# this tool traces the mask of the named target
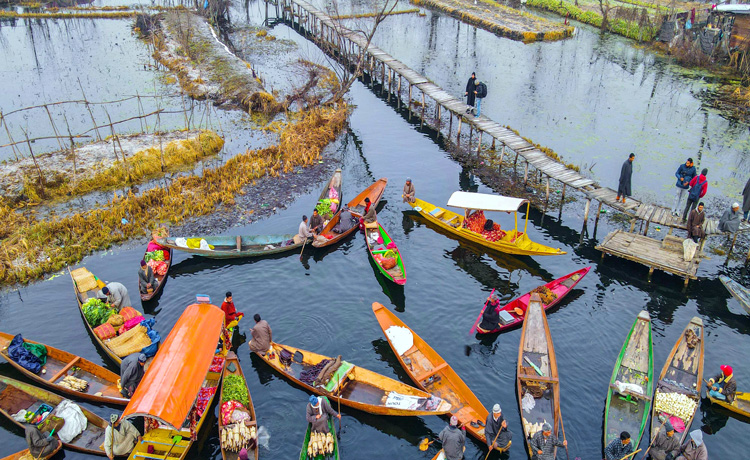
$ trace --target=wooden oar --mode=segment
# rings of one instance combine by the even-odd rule
[[[656,430],[652,440],[644,454],[641,458],[641,460],[645,460],[646,459],[651,448],[660,430],[665,424],[667,421],[666,417],[665,419],[661,424]]]
[[[164,457],[164,459],[167,459],[172,450],[175,445],[183,439],[181,435],[178,435],[173,437],[173,443],[169,450],[167,452]]]
[[[338,407],[338,413],[339,429],[337,433],[337,439],[340,440],[341,436],[341,423],[340,402],[340,398],[341,400],[340,394],[340,390],[341,376],[339,375],[337,386],[338,392],[339,390],[339,395],[337,399]]]
[[[563,419],[560,413],[559,412],[559,416],[561,428],[563,436],[563,440],[566,441],[566,437],[564,428]],[[569,460],[569,454],[567,445],[565,445],[566,457]]]
[[[484,460],[488,460],[487,459],[492,451],[494,450],[494,446],[496,441],[499,436],[499,435],[502,430],[502,426],[500,426],[496,435],[489,447],[489,449],[487,455],[486,455]]]
[[[299,259],[302,260],[302,256],[305,248],[306,243],[308,239],[309,238],[305,238],[300,254]]]
[[[476,332],[478,324],[481,322],[481,318],[487,306],[492,295],[495,291],[495,288],[493,288],[485,303],[479,318],[478,319],[472,327],[469,333],[469,335],[470,335]]]
[[[637,450],[629,454],[628,454],[620,459],[621,460],[626,460],[631,457],[633,456],[642,450],[643,449],[637,449]]]
[[[427,450],[429,445],[435,442],[435,440],[431,441],[429,441],[429,439],[425,437],[419,444],[419,446],[418,446],[420,451],[425,451]]]

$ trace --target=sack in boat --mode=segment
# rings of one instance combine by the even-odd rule
[[[144,326],[138,325],[132,329],[106,342],[106,344],[117,356],[122,358],[133,353],[139,352],[144,348],[149,346],[152,342],[148,335]]]
[[[129,320],[130,320],[138,316],[142,316],[140,312],[129,306],[120,310],[119,315],[122,316],[123,320],[123,324]]]
[[[54,430],[55,433],[59,432],[60,428],[64,427],[65,421],[63,418],[56,416],[50,415],[36,427],[44,433]]]
[[[292,353],[288,350],[282,348],[279,354],[279,359],[281,363],[288,366],[292,364]]]
[[[691,349],[695,348],[700,341],[700,339],[695,333],[692,329],[687,329],[685,332],[685,337],[686,345]]]
[[[397,265],[396,259],[392,257],[388,258],[383,258],[381,264],[381,265],[385,270],[389,270],[393,268]]]
[[[93,329],[95,334],[102,340],[107,340],[117,336],[117,332],[113,325],[108,322]]]
[[[113,328],[117,329],[124,324],[125,320],[122,315],[116,314],[112,314],[107,321],[108,324],[112,325]]]
[[[119,332],[121,334],[128,331],[141,323],[141,321],[145,320],[145,318],[144,317],[140,315],[126,321],[125,322],[120,328]]]

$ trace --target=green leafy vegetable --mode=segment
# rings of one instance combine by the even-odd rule
[[[223,394],[222,403],[233,400],[238,401],[246,407],[249,405],[249,393],[244,378],[238,375],[229,375],[224,378],[223,385]]]

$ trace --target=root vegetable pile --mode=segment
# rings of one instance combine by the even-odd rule
[[[244,423],[236,423],[223,428],[221,432],[221,439],[220,439],[222,448],[235,452],[248,447],[256,440],[257,436],[256,426],[247,427]]]
[[[86,380],[80,379],[73,376],[66,376],[63,380],[58,383],[58,385],[68,388],[75,391],[81,392],[85,392],[87,389],[89,384]]]
[[[309,443],[308,442],[307,455],[308,459],[313,459],[319,455],[328,456],[332,454],[334,450],[334,444],[333,435],[330,433],[311,432]]]
[[[697,403],[697,402],[688,396],[683,394],[671,392],[662,392],[657,390],[655,400],[655,409],[660,412],[664,412],[678,417],[685,421],[689,420],[694,413]]]

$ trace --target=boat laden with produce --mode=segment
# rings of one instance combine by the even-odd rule
[[[651,425],[651,437],[656,436],[656,430],[665,420],[669,420],[679,435],[680,443],[684,442],[699,406],[703,377],[704,347],[704,328],[703,321],[698,317],[693,317],[676,342],[659,376],[653,401]]]
[[[99,292],[106,284],[85,268],[81,267],[70,272],[71,277],[80,313],[89,332],[98,346],[116,363],[120,365],[123,358],[133,353],[142,352],[150,357],[145,366],[148,366],[160,340],[159,334],[151,329],[155,321],[151,319],[147,321],[142,314],[131,306],[126,307],[117,312],[104,302],[98,298]]]
[[[370,413],[381,415],[404,416],[439,415],[448,413],[452,405],[444,400],[429,393],[342,360],[341,356],[333,358],[290,346],[272,342],[271,347],[274,353],[256,354],[285,377],[313,393],[327,397],[344,405]]]
[[[365,224],[365,238],[370,258],[373,262],[381,274],[388,280],[398,285],[406,285],[407,277],[402,257],[398,248],[389,235],[379,222],[375,222],[371,224]]]
[[[528,200],[497,195],[456,191],[452,195],[448,201],[447,206],[465,209],[463,216],[419,199],[409,203],[412,207],[430,222],[437,225],[450,234],[460,238],[500,252],[518,255],[541,256],[567,254],[559,248],[553,248],[531,241],[527,234],[530,204]],[[497,221],[490,224],[483,211],[489,211],[513,213],[515,217],[515,229],[509,230],[503,230]],[[523,232],[518,232],[518,212],[524,204],[526,217]]]
[[[42,385],[72,397],[81,399],[96,403],[103,403],[117,405],[126,405],[129,400],[121,395],[117,385],[120,376],[109,370],[81,357],[56,348],[26,339],[21,339],[26,343],[40,345],[46,349],[45,361],[39,373],[33,372],[14,360],[10,357],[8,347],[14,338],[11,334],[0,332],[0,355],[11,365],[30,379],[36,381]]]
[[[329,432],[325,434],[312,432],[312,424],[308,423],[308,427],[305,436],[300,454],[300,460],[339,460],[339,447],[333,420],[329,418],[328,423]],[[325,396],[322,398],[328,400]]]
[[[152,241],[150,241],[144,254],[143,259],[152,270],[157,283],[156,287],[149,290],[145,293],[141,292],[140,297],[142,301],[150,301],[161,292],[167,279],[168,272],[171,267],[173,252],[172,248],[164,247],[156,242],[157,238],[169,236],[165,227],[161,227],[152,232]]]
[[[221,381],[226,352],[224,337],[224,312],[216,306],[205,303],[197,303],[187,306],[157,353],[122,415],[122,419],[145,417],[145,430],[142,441],[138,443],[129,456],[130,460],[156,458],[182,460],[195,440],[203,424],[212,412],[207,410],[211,405]]]
[[[320,195],[316,203],[315,209],[323,220],[323,229],[329,223],[340,210],[342,201],[342,172],[339,167],[327,182]]]
[[[223,372],[223,378],[220,396],[219,427],[221,452],[223,460],[237,460],[239,456],[239,451],[244,448],[248,453],[248,458],[259,459],[257,421],[250,393],[237,355],[231,351],[227,354]]]

